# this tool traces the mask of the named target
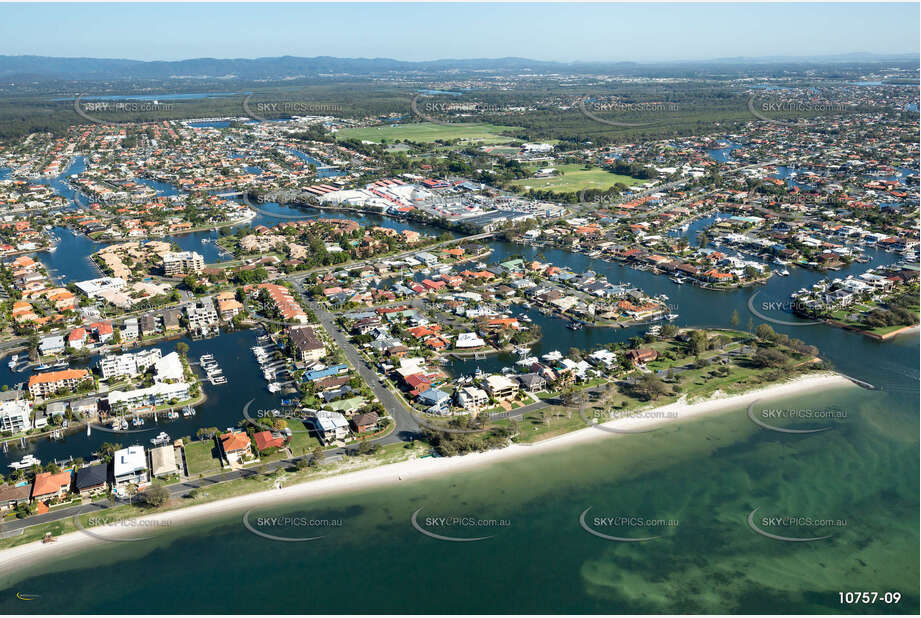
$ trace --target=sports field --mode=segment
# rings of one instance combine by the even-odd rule
[[[554,176],[546,178],[530,178],[511,181],[513,185],[527,189],[546,190],[562,193],[567,193],[589,189],[605,190],[618,183],[630,186],[643,183],[648,181],[609,172],[600,168],[585,170],[581,164],[556,165],[548,164],[546,167],[553,167],[564,174],[560,176]]]
[[[514,138],[501,135],[501,131],[516,131],[520,128],[488,124],[467,124],[441,125],[433,123],[416,123],[414,124],[384,125],[370,127],[343,129],[336,133],[338,139],[355,139],[380,143],[384,140],[391,142],[402,140],[408,140],[421,143],[431,143],[437,140],[461,140],[466,142],[482,144],[501,144],[511,142]]]

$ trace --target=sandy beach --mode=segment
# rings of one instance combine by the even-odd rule
[[[777,384],[738,395],[711,398],[705,401],[688,404],[681,400],[661,407],[651,407],[632,416],[585,428],[531,445],[514,445],[501,449],[457,457],[416,459],[353,472],[339,474],[303,483],[149,515],[133,520],[134,524],[119,523],[93,527],[90,533],[75,532],[58,537],[54,544],[31,543],[0,551],[0,578],[8,579],[16,570],[47,557],[57,559],[73,554],[86,547],[113,540],[151,536],[156,529],[175,529],[177,525],[235,513],[242,513],[252,508],[282,505],[310,498],[433,477],[519,457],[524,457],[551,449],[559,449],[598,440],[626,437],[631,433],[644,432],[664,424],[688,420],[745,406],[756,400],[787,397],[839,387],[854,386],[852,382],[838,374],[824,373],[804,376],[788,382]],[[99,519],[105,519],[105,511],[96,514]]]

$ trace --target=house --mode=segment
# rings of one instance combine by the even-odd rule
[[[227,461],[232,464],[237,463],[241,463],[243,459],[252,456],[251,443],[248,434],[239,431],[222,434],[220,436],[221,448]]]
[[[44,472],[36,474],[32,489],[32,500],[45,501],[54,498],[61,498],[70,491],[72,480],[72,475],[70,471],[67,471],[58,473]]]
[[[267,431],[256,432],[253,437],[256,445],[256,449],[260,454],[270,448],[282,448],[285,442],[284,437],[280,434],[271,432],[266,430]]]
[[[478,412],[481,408],[486,406],[489,402],[488,394],[482,389],[470,386],[458,389],[456,395],[457,404],[464,409],[471,412]]]
[[[76,350],[82,349],[86,343],[87,337],[86,329],[78,327],[70,331],[67,340],[67,345]]]
[[[546,379],[538,373],[530,373],[516,376],[516,380],[520,383],[522,389],[532,393],[545,390],[546,386]]]
[[[320,410],[315,413],[314,427],[323,441],[328,444],[333,441],[344,439],[349,435],[348,424],[345,418],[341,413],[332,411]]]
[[[30,500],[31,494],[32,486],[28,484],[19,485],[19,486],[2,483],[0,486],[0,513],[10,510],[15,509],[18,504],[28,504]]]
[[[653,349],[643,349],[627,350],[626,357],[635,365],[644,364],[656,360],[658,357],[658,352]]]
[[[150,449],[149,453],[150,461],[150,469],[152,476],[156,478],[169,476],[181,472],[176,458],[175,447],[171,444],[162,446]]]
[[[63,336],[48,336],[41,339],[39,343],[39,352],[41,356],[56,354],[62,354],[65,350],[65,342]]]
[[[367,413],[359,414],[350,419],[356,433],[359,434],[377,430],[379,423],[379,415],[375,412],[372,411]]]
[[[29,379],[28,388],[33,397],[52,395],[63,389],[71,391],[75,391],[78,386],[85,381],[92,380],[92,377],[86,369],[67,369],[66,370],[54,371],[31,375]]]
[[[237,300],[233,292],[227,291],[219,293],[215,296],[215,300],[217,307],[218,314],[222,320],[230,320],[244,309],[244,305]]]
[[[485,384],[486,390],[494,399],[501,400],[513,398],[517,393],[519,389],[519,383],[502,375],[490,375],[486,377]]]
[[[416,401],[425,406],[427,413],[444,414],[449,410],[450,396],[445,392],[435,388],[429,388],[418,395]]]
[[[8,400],[0,401],[0,431],[13,433],[17,433],[32,428],[31,420],[31,406],[28,400],[22,399],[12,399]]]
[[[166,309],[161,315],[164,331],[169,332],[180,330],[180,310],[174,308],[170,309]]]
[[[155,315],[146,314],[139,318],[139,329],[142,336],[149,336],[158,332],[159,329]]]
[[[88,497],[106,491],[108,484],[108,464],[104,463],[82,467],[77,470],[75,485],[76,491],[83,497]]]
[[[325,345],[317,334],[313,326],[305,325],[301,326],[293,326],[288,328],[288,335],[291,342],[294,345],[301,360],[305,362],[316,362],[322,359],[326,353]]]
[[[116,451],[113,455],[113,474],[115,487],[120,488],[130,484],[140,486],[146,484],[150,480],[148,471],[147,460],[144,447],[135,445]]]

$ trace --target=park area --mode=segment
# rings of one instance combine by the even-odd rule
[[[560,173],[552,176],[540,178],[529,178],[512,181],[510,184],[524,189],[545,190],[562,193],[568,193],[592,189],[605,191],[616,184],[622,184],[628,186],[640,184],[648,181],[614,173],[601,168],[585,169],[584,164],[566,164],[553,167]],[[534,168],[535,173],[539,168]]]
[[[514,137],[503,135],[504,132],[514,132],[521,129],[514,127],[480,123],[448,124],[444,125],[427,122],[421,123],[385,125],[344,129],[336,133],[338,139],[355,139],[382,144],[405,140],[420,143],[433,143],[437,141],[457,140],[464,142],[483,144],[502,144],[515,141]]]

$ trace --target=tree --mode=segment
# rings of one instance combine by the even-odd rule
[[[732,312],[730,319],[730,323],[733,329],[737,329],[740,323],[740,319],[738,311],[735,308]]]
[[[691,332],[690,337],[688,342],[691,353],[695,356],[698,356],[708,349],[708,337],[704,331],[697,330]]]
[[[126,493],[129,498],[129,503],[133,502],[133,498],[138,494],[138,487],[135,483],[130,483],[126,488]]]
[[[161,483],[157,482],[139,495],[148,505],[155,507],[162,505],[169,499],[170,493]]]
[[[182,356],[187,356],[190,348],[188,344],[182,341],[181,341],[176,344],[175,349],[178,354]]]
[[[645,373],[637,384],[638,391],[647,397],[656,400],[659,396],[670,393],[669,387],[659,378],[655,374],[649,373]]]
[[[775,348],[759,348],[752,357],[752,363],[759,367],[782,367],[786,364],[788,359],[784,353]]]
[[[318,466],[322,464],[325,458],[325,452],[322,446],[318,444],[319,445],[315,446],[311,454],[310,465],[314,467]]]
[[[567,356],[571,359],[577,362],[582,360],[581,351],[575,347],[571,347],[568,351]]]
[[[757,328],[756,332],[756,336],[760,339],[771,341],[775,339],[776,335],[773,329],[770,325],[762,323]]]

